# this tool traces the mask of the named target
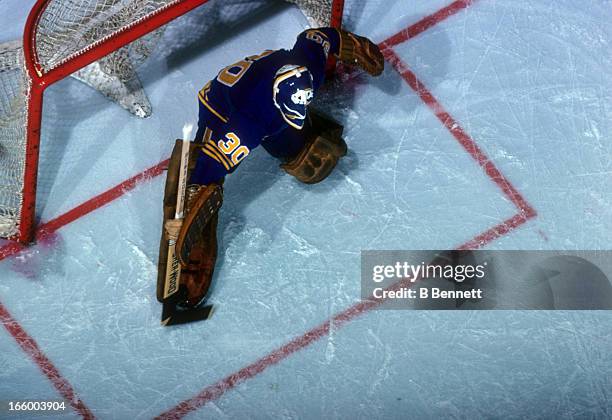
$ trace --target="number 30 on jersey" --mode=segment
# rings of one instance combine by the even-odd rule
[[[246,145],[240,145],[240,139],[235,133],[231,132],[226,134],[227,141],[222,140],[218,140],[217,145],[222,152],[226,155],[230,155],[233,165],[236,165],[248,155],[250,151]]]

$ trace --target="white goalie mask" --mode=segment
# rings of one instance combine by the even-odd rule
[[[291,126],[299,130],[303,128],[306,117],[307,107],[312,101],[314,94],[312,76],[306,67],[295,65],[285,65],[278,70],[275,76],[273,87],[273,98],[275,106],[279,109],[284,120]]]

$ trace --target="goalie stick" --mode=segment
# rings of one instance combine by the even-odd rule
[[[200,308],[179,309],[177,305],[181,297],[181,293],[179,293],[180,285],[181,265],[176,254],[175,240],[171,238],[168,242],[168,251],[163,296],[161,324],[165,326],[175,325],[202,320],[208,319],[212,312],[212,306],[208,305]],[[187,183],[188,168],[189,164],[190,137],[192,126],[191,124],[183,126],[183,140],[181,150],[181,158],[175,215],[175,219],[184,219],[184,206]]]
[[[213,305],[207,305],[200,307],[189,309],[178,309],[176,305],[176,299],[171,298],[167,301],[164,300],[162,312],[162,325],[167,326],[178,325],[207,319],[211,317],[213,312]]]

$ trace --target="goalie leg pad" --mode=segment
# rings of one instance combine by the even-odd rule
[[[156,292],[157,298],[160,303],[163,301],[165,280],[165,276],[167,267],[168,250],[168,243],[169,239],[166,234],[163,227],[166,220],[174,219],[175,216],[180,167],[182,140],[176,140],[169,162],[167,172],[164,193],[162,230],[159,249],[158,260],[158,269],[157,288]],[[201,146],[194,143],[190,144],[189,166],[188,177],[195,167],[197,158]]]
[[[181,271],[179,283],[184,297],[179,304],[186,307],[196,307],[204,300],[209,290],[214,271],[217,255],[217,239],[216,234],[218,219],[218,212],[222,204],[222,186],[215,184],[211,184],[206,186],[192,185],[187,188],[186,211],[187,215],[184,220],[176,242],[176,253],[181,266]]]
[[[178,257],[180,262],[183,267],[188,267],[190,263],[190,255],[192,250],[199,244],[208,239],[204,236],[209,232],[206,228],[209,223],[218,212],[222,204],[222,187],[217,184],[211,184],[205,186],[193,185],[189,187],[187,192],[186,215],[177,239],[176,246]]]
[[[312,127],[309,139],[299,154],[290,161],[281,165],[282,169],[302,182],[309,184],[317,183],[325,179],[332,172],[340,158],[347,154],[347,146],[341,136],[343,130],[342,126],[315,112],[311,112],[311,121]]]
[[[217,238],[216,234],[218,221],[218,213],[215,213],[204,229],[201,233],[201,240],[192,246],[189,252],[187,264],[181,271],[180,283],[181,287],[185,289],[185,300],[181,302],[184,306],[191,307],[197,307],[206,297],[211,284],[217,257]]]

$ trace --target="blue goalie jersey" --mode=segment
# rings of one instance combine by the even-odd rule
[[[216,78],[207,83],[198,93],[200,111],[196,141],[203,143],[202,152],[192,178],[192,182],[203,184],[217,181],[234,170],[243,159],[263,141],[265,149],[277,157],[288,157],[297,153],[301,143],[299,131],[289,126],[273,102],[273,85],[277,71],[284,66],[289,65],[305,66],[312,76],[312,86],[315,93],[324,82],[326,65],[329,54],[337,55],[340,48],[340,37],[338,31],[332,28],[318,28],[304,31],[298,37],[294,47],[290,50],[265,51],[261,54],[248,57],[221,70]]]

